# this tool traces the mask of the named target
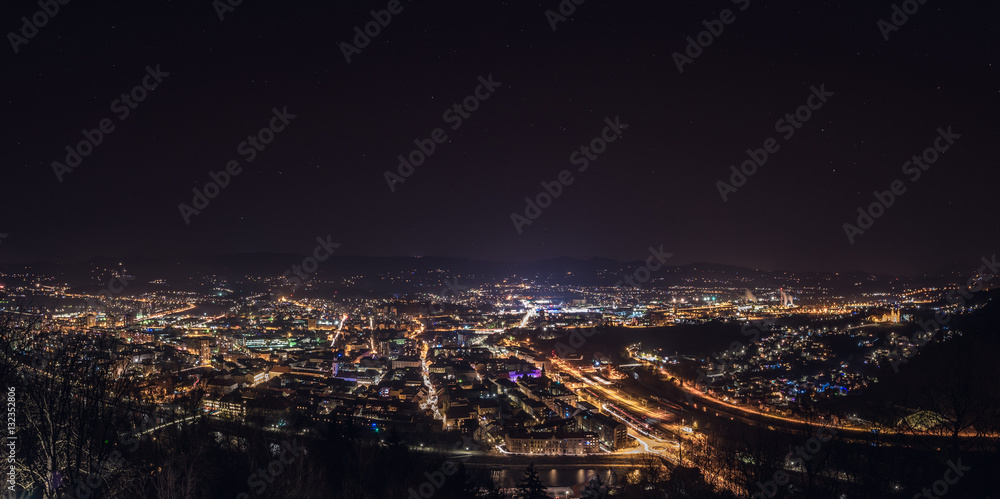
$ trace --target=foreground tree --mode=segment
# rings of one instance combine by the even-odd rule
[[[516,499],[545,499],[549,498],[546,487],[542,484],[532,462],[525,471],[521,483],[518,487],[515,495]]]
[[[595,475],[585,487],[581,498],[592,499],[603,499],[607,498],[610,490],[608,486],[604,482],[599,475]]]
[[[26,486],[41,490],[44,497],[55,497],[63,492],[74,491],[83,496],[113,494],[121,491],[135,475],[125,458],[146,428],[155,425],[152,408],[128,396],[134,378],[127,370],[130,360],[116,356],[118,343],[114,338],[77,336],[43,344],[44,337],[40,335],[31,354],[32,365],[22,366],[21,414],[24,422],[22,442],[26,451],[24,470],[27,480]],[[147,421],[144,428],[139,421]]]

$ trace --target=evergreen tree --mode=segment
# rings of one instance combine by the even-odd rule
[[[582,494],[582,498],[589,499],[602,499],[608,497],[608,488],[599,475],[595,475],[586,486]]]
[[[532,463],[530,463],[524,473],[521,483],[517,489],[515,497],[518,499],[549,499],[547,492],[547,488],[542,484]]]

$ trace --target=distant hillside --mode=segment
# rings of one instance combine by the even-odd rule
[[[439,290],[444,279],[459,279],[460,284],[469,285],[509,278],[521,279],[529,282],[576,285],[613,285],[646,263],[641,261],[625,262],[597,258],[586,260],[564,258],[528,263],[495,262],[441,257],[372,257],[336,255],[320,263],[315,275],[317,280],[338,281],[348,278],[360,289],[391,293]],[[24,272],[53,277],[56,282],[81,287],[102,285],[101,269],[117,268],[121,264],[135,279],[135,285],[163,279],[172,287],[204,282],[208,276],[215,276],[217,282],[231,285],[260,283],[259,278],[277,277],[303,263],[304,255],[270,253],[156,257],[99,258],[72,263],[3,264],[0,269],[7,274]],[[825,288],[836,294],[854,295],[861,292],[891,291],[914,285],[940,285],[960,281],[965,275],[957,271],[947,271],[910,278],[859,272],[793,272],[760,270],[701,262],[680,266],[665,266],[651,273],[651,279],[643,286],[661,288],[672,286],[724,286],[736,289],[775,288]]]

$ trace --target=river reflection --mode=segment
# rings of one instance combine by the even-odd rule
[[[593,477],[600,475],[601,479],[606,483],[613,481],[614,477],[610,468],[553,468],[542,465],[535,468],[542,483],[548,487],[571,487],[589,482]],[[491,475],[496,483],[503,488],[513,488],[519,485],[524,475],[524,468],[516,468],[512,469],[497,469],[491,470]],[[613,473],[621,473],[622,470],[618,470]]]

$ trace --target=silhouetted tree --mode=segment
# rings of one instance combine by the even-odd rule
[[[599,475],[595,475],[585,487],[582,493],[582,498],[591,499],[603,499],[608,497],[609,487],[604,482]]]
[[[548,499],[549,497],[546,492],[547,488],[542,484],[532,462],[526,469],[520,485],[518,487],[515,496],[518,499]]]

